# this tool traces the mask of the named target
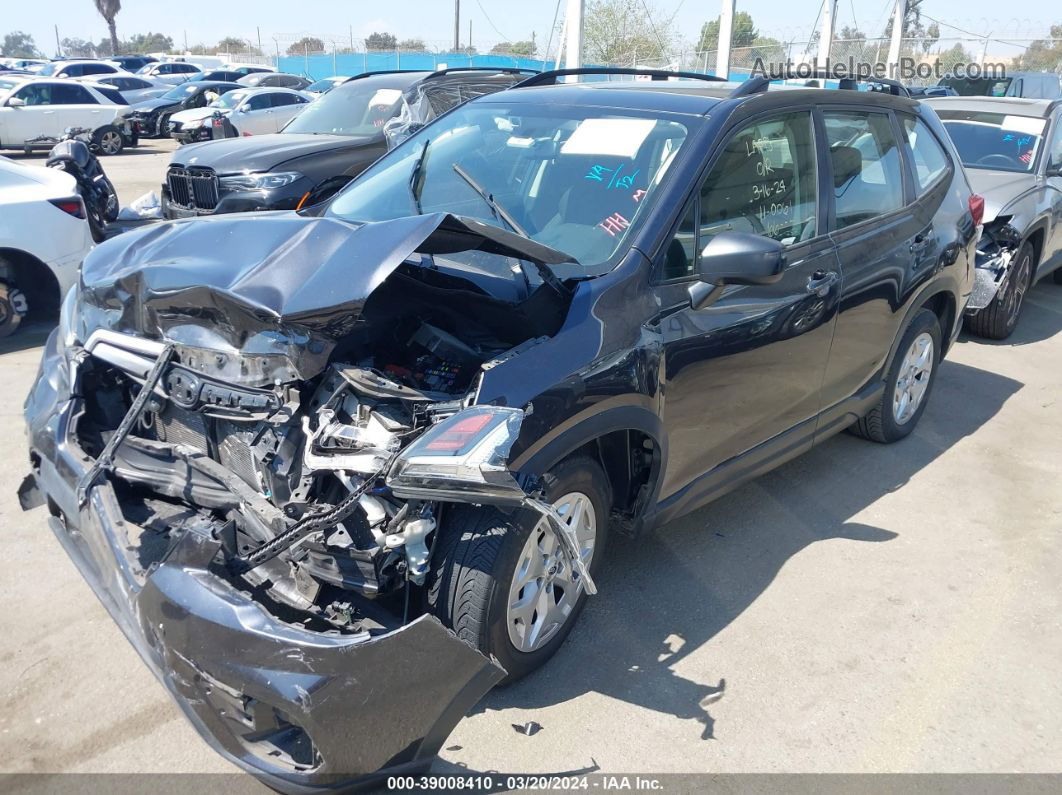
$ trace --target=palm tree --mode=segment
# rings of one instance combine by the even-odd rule
[[[94,0],[96,9],[108,24],[112,50],[112,55],[118,55],[119,46],[116,31],[115,17],[121,9],[121,0]]]

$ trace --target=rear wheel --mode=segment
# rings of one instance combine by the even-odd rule
[[[97,150],[103,155],[110,156],[119,154],[123,150],[125,142],[121,132],[113,126],[108,125],[97,130],[93,135],[93,143]]]
[[[508,515],[496,509],[461,505],[448,512],[438,540],[428,581],[427,607],[459,636],[488,656],[495,656],[508,673],[505,683],[519,679],[545,663],[558,649],[571,630],[587,597],[546,521],[526,509]],[[593,576],[599,570],[607,539],[609,486],[599,464],[587,456],[576,456],[562,462],[545,476],[547,499],[576,532],[581,557]]]
[[[9,336],[15,332],[28,312],[28,303],[24,293],[13,284],[0,282],[0,338]]]
[[[1024,297],[1030,285],[1034,267],[1032,246],[1026,243],[1019,249],[1005,283],[988,306],[965,318],[966,328],[973,334],[990,339],[1002,340],[1010,336],[1016,327],[1023,303]]]
[[[881,443],[895,442],[909,435],[917,424],[928,402],[941,354],[941,328],[939,320],[933,312],[922,309],[914,317],[905,331],[885,380],[885,388],[879,403],[849,429],[858,436]]]

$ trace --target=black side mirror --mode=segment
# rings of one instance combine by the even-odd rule
[[[762,285],[777,282],[782,276],[785,266],[784,246],[778,241],[759,235],[735,232],[724,232],[715,236],[704,249],[698,262],[697,275],[699,280],[690,285],[689,290],[692,308],[696,310],[709,305],[719,298],[726,285]]]

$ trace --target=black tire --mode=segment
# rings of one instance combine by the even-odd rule
[[[1003,340],[1010,336],[1016,327],[1022,309],[1024,296],[1030,286],[1036,265],[1033,261],[1033,247],[1027,242],[1022,245],[1014,259],[1014,267],[1006,283],[989,305],[971,315],[965,316],[964,323],[969,332],[980,337],[997,340]]]
[[[91,236],[94,242],[99,243],[105,239],[105,231],[107,224],[106,218],[94,201],[85,201],[86,214]]]
[[[445,517],[434,552],[426,590],[427,609],[464,640],[489,657],[494,656],[508,673],[502,684],[517,680],[543,665],[559,648],[574,625],[587,597],[586,592],[581,592],[568,618],[541,647],[528,652],[520,651],[511,641],[507,622],[508,596],[520,555],[532,531],[538,527],[538,516],[527,509],[508,515],[495,508],[460,505],[450,509]],[[610,502],[610,488],[600,465],[590,457],[580,455],[562,461],[545,478],[547,499],[553,500],[572,492],[584,493],[594,506],[596,533],[593,556],[590,565],[591,576],[597,576],[607,547],[607,524]]]
[[[107,204],[103,216],[107,222],[112,222],[116,220],[120,211],[120,203],[115,189],[108,177],[103,180],[107,196]]]
[[[169,127],[171,114],[164,114],[159,117],[154,138],[164,139],[169,137]]]
[[[0,281],[0,338],[7,337],[13,334],[19,327],[23,319],[28,312],[28,304],[25,296],[17,286]]]
[[[933,312],[923,309],[918,311],[904,332],[885,380],[885,388],[879,402],[866,415],[851,426],[850,430],[857,436],[880,443],[891,443],[904,438],[912,432],[928,404],[940,362],[942,333],[939,319]],[[927,332],[933,343],[931,370],[928,375],[928,383],[913,414],[900,423],[895,415],[893,402],[906,355],[917,338]]]
[[[108,156],[120,154],[125,145],[125,141],[124,137],[118,129],[110,124],[100,128],[93,133],[92,142],[95,149],[101,156]]]

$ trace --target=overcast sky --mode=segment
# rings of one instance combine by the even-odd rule
[[[259,29],[264,49],[274,50],[273,36],[279,36],[282,50],[301,33],[314,33],[341,46],[348,44],[351,30],[356,43],[371,31],[389,31],[401,38],[421,38],[434,48],[452,41],[454,0],[393,0],[387,3],[365,0],[239,0],[125,0],[117,21],[119,36],[155,31],[171,36],[177,46],[200,43],[212,44],[229,35],[257,41]],[[522,40],[536,32],[541,49],[548,40],[557,0],[461,0],[462,44],[467,43],[468,21],[472,19],[472,43],[484,49],[501,40]],[[58,23],[60,37],[103,38],[107,28],[91,0],[47,0],[35,3],[22,0],[4,0],[0,21],[0,35],[11,30],[26,30],[49,56],[55,53],[54,24]],[[1021,19],[1006,17],[998,0],[924,0],[925,14],[965,29],[1009,39],[1045,35],[1052,21],[1062,21],[1062,11],[1052,17],[1050,4],[1024,6]],[[738,0],[737,9],[749,12],[762,33],[786,40],[805,37],[814,24],[820,4],[814,0]],[[718,15],[718,0],[646,0],[659,19],[674,18],[677,29],[688,40],[696,40],[702,22]],[[870,36],[881,34],[893,0],[839,0],[837,27],[855,24]],[[988,53],[1010,55],[1020,50],[992,43]],[[942,36],[961,35],[942,25]]]

